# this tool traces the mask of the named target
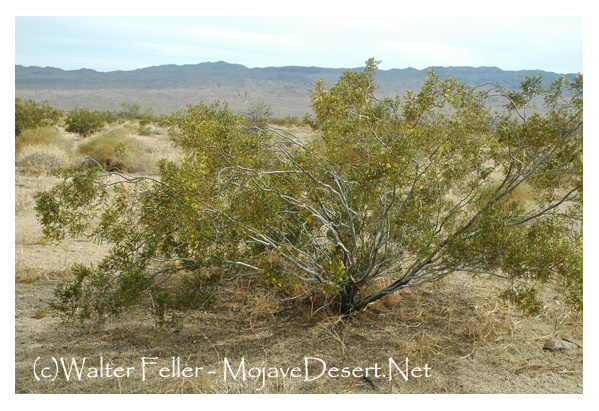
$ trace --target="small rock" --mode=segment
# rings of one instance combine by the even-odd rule
[[[544,345],[542,349],[547,350],[552,352],[561,350],[570,349],[578,347],[580,348],[581,347],[577,344],[565,339],[561,339],[563,340],[557,340],[547,341]]]

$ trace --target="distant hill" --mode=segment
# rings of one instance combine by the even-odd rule
[[[324,78],[327,86],[333,85],[346,69],[292,66],[282,67],[248,68],[242,65],[223,62],[208,62],[190,65],[163,65],[128,71],[98,72],[90,69],[66,70],[49,67],[33,67],[15,66],[15,96],[38,101],[48,100],[53,107],[65,110],[69,110],[76,106],[94,109],[117,111],[121,109],[121,103],[133,99],[153,108],[157,114],[170,113],[202,101],[226,100],[234,110],[244,111],[251,99],[260,98],[270,104],[275,116],[296,115],[300,117],[310,111],[309,92],[319,78]],[[509,88],[516,88],[524,76],[542,75],[547,84],[563,75],[537,70],[505,71],[495,67],[434,67],[436,73],[443,78],[452,77],[469,84],[500,83]],[[419,90],[429,70],[406,69],[378,70],[377,82],[380,86],[378,94],[388,96],[404,93],[408,90]],[[570,79],[576,74],[564,74]]]

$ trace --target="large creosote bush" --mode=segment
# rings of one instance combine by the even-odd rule
[[[59,241],[66,235],[83,236],[113,244],[112,250],[97,266],[74,266],[74,279],[58,286],[54,306],[68,318],[102,317],[138,307],[148,307],[160,322],[176,319],[213,301],[213,296],[241,278],[253,276],[287,293],[286,298],[301,299],[318,294],[346,315],[399,290],[436,281],[456,272],[505,277],[508,297],[529,312],[539,312],[538,287],[548,281],[562,286],[571,305],[582,308],[582,75],[572,82],[563,79],[544,89],[539,78],[524,78],[521,90],[478,89],[452,79],[441,79],[431,70],[420,91],[381,100],[375,96],[376,61],[369,60],[363,72],[346,72],[331,89],[319,81],[310,95],[320,135],[308,144],[281,129],[249,127],[225,106],[200,104],[172,117],[171,128],[185,156],[180,163],[162,162],[160,179],[120,176],[99,168],[64,174],[64,182],[38,196],[36,208],[46,236]],[[502,96],[506,110],[493,113],[488,104],[490,94]],[[532,113],[530,101],[544,97],[544,108]]]

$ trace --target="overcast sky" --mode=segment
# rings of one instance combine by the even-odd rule
[[[343,68],[362,67],[366,58],[373,57],[382,61],[380,69],[415,67],[421,69],[431,66],[495,66],[505,70],[536,69],[565,73],[583,72],[583,17],[473,17],[457,16],[424,18],[382,11],[375,19],[355,14],[344,16],[325,14],[319,17],[15,17],[15,64],[27,66],[51,66],[69,70],[87,68],[100,71],[129,70],[164,64],[195,64],[208,61],[222,61],[256,67],[298,65]]]

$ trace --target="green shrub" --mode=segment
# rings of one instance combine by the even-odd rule
[[[93,159],[92,163],[96,162],[100,164],[110,171],[117,170],[127,172],[141,172],[150,170],[152,165],[145,148],[140,142],[129,136],[129,133],[123,128],[118,128],[101,134],[90,139],[82,143],[78,148],[77,153]]]
[[[154,112],[153,108],[148,106],[144,106],[139,100],[132,99],[122,103],[121,104],[124,110],[122,113],[123,117],[131,120],[136,119],[150,118],[154,117]]]
[[[434,282],[458,272],[503,278],[519,292],[512,301],[533,314],[541,306],[535,291],[545,283],[562,284],[562,291],[575,310],[582,310],[582,142],[583,119],[582,78],[554,83],[550,89],[535,88],[527,77],[516,95],[497,87],[495,92],[514,107],[497,114],[489,106],[489,92],[451,79],[441,79],[431,69],[420,91],[382,100],[375,97],[377,62],[369,60],[363,72],[348,71],[328,90],[320,80],[310,95],[320,135],[307,143],[277,129],[262,130],[244,125],[243,117],[218,104],[190,107],[172,117],[171,126],[185,155],[180,162],[161,162],[160,179],[126,178],[115,181],[115,176],[95,169],[69,176],[53,189],[38,195],[36,208],[46,236],[57,241],[69,235],[110,242],[114,246],[102,261],[93,267],[74,267],[73,279],[58,286],[55,306],[67,319],[101,318],[139,307],[151,308],[159,321],[174,320],[202,307],[241,278],[252,278],[275,287],[293,307],[319,294],[322,305],[332,303],[345,316],[393,293]],[[534,96],[544,98],[546,115],[522,116]],[[526,184],[536,192],[534,198],[516,193]],[[570,89],[574,97],[562,98]]]
[[[150,136],[152,132],[152,128],[151,123],[152,123],[151,119],[147,118],[141,118],[139,122],[138,133],[139,135],[144,136]]]
[[[47,100],[38,105],[34,100],[26,100],[24,101],[20,98],[15,98],[15,136],[19,136],[25,129],[32,129],[45,126],[49,126],[57,124],[63,114],[61,110],[54,109],[49,104]]]
[[[76,108],[69,112],[65,121],[67,126],[65,130],[79,135],[85,137],[87,137],[99,131],[104,125],[106,121],[104,114],[96,110],[92,111],[85,108]]]
[[[125,120],[125,116],[121,113],[114,112],[104,110],[106,111],[102,111],[102,114],[106,123],[111,124],[121,123]]]
[[[141,136],[149,136],[152,134],[152,130],[151,126],[140,126],[138,129],[138,134]]]

